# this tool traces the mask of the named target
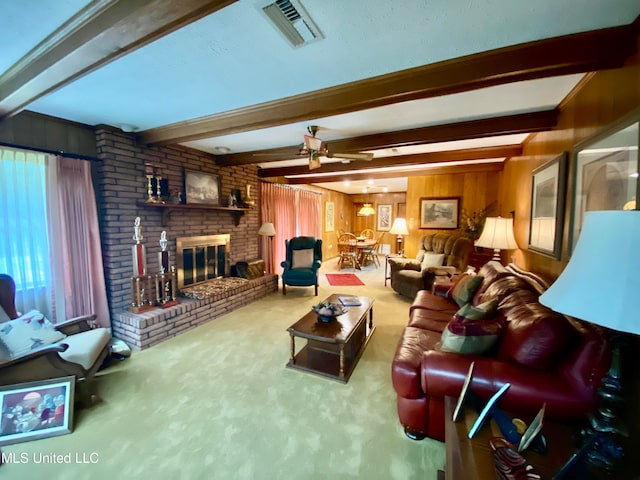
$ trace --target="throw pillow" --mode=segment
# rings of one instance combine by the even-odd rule
[[[424,270],[430,267],[442,266],[444,261],[444,253],[439,254],[426,252],[421,263],[421,269]]]
[[[455,319],[449,322],[447,326],[442,332],[440,350],[450,352],[465,354],[482,354],[487,352],[495,345],[498,340],[504,324],[503,318],[501,317],[490,320],[479,320],[461,321]]]
[[[483,281],[483,277],[476,275],[469,275],[463,277],[453,288],[451,296],[456,303],[461,307],[470,302],[475,292]]]
[[[495,313],[498,305],[497,299],[494,299],[474,307],[470,302],[461,307],[454,315],[454,320],[466,321],[469,320],[480,320],[488,318]]]
[[[314,258],[314,253],[313,249],[303,249],[299,250],[292,250],[292,268],[310,268],[313,266]]]
[[[36,310],[33,310],[15,319],[0,325],[0,340],[7,348],[12,357],[17,357],[29,353],[31,350],[63,340],[67,336],[56,330],[51,322],[41,313]]]

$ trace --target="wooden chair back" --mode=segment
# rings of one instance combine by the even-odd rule
[[[371,240],[375,238],[375,232],[371,229],[365,229],[360,233],[360,237],[363,237],[367,239]]]

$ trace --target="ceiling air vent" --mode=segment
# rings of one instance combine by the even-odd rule
[[[295,0],[275,0],[277,1],[262,8],[264,12],[276,28],[280,31],[293,47],[299,47],[306,44],[324,38],[319,29],[311,19],[301,3]]]

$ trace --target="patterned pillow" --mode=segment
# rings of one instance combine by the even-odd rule
[[[498,300],[494,299],[475,306],[473,306],[470,302],[461,307],[454,315],[454,320],[464,321],[473,320],[480,320],[485,319],[494,314],[497,309],[498,304]]]
[[[310,268],[313,266],[314,258],[314,249],[302,249],[300,250],[292,250],[292,264],[291,268]]]
[[[470,275],[462,277],[453,288],[451,296],[456,303],[461,307],[470,302],[475,292],[483,281],[483,277],[478,275]]]
[[[467,320],[463,321],[455,319],[449,322],[447,326],[442,332],[440,350],[450,352],[465,354],[483,354],[490,350],[497,342],[503,329],[504,323],[503,316],[489,320]]]
[[[66,338],[66,335],[56,330],[51,322],[35,309],[15,319],[0,325],[0,340],[7,348],[12,357],[17,357],[28,353],[34,349],[54,343]]]

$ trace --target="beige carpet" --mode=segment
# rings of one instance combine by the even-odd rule
[[[409,302],[383,286],[382,270],[358,273],[368,285],[357,287],[331,287],[323,280],[318,297],[314,297],[312,288],[288,288],[287,297],[279,292],[143,352],[137,352],[128,360],[104,371],[97,383],[103,402],[89,409],[77,411],[73,434],[3,447],[5,453],[25,454],[26,463],[0,465],[0,478],[15,479],[330,479],[354,478],[373,479],[436,479],[436,470],[444,466],[444,444],[430,439],[417,443],[406,438],[397,419],[395,397],[390,378],[390,364],[400,332],[407,321]],[[340,292],[374,296],[374,335],[347,385],[285,368],[291,346],[286,328],[328,294]],[[34,464],[41,454],[71,454],[72,464]],[[82,458],[98,461],[84,464],[75,462],[76,453]],[[322,269],[331,272],[332,262]]]

